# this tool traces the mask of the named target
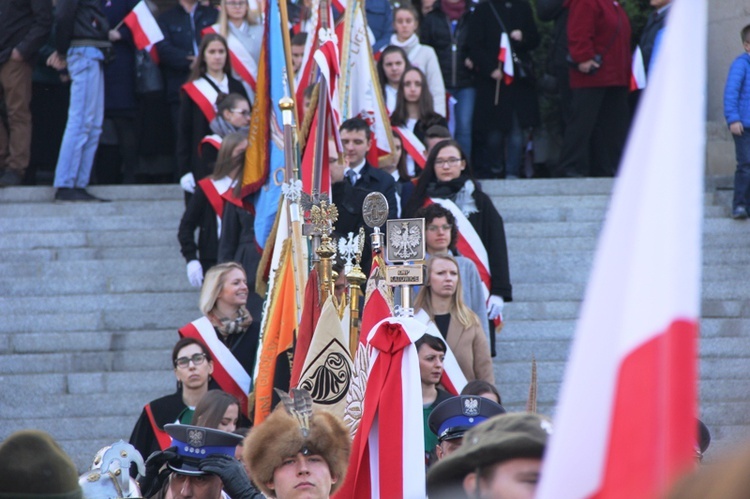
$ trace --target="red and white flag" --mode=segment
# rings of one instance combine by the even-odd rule
[[[631,74],[631,79],[629,89],[630,91],[641,90],[645,88],[647,83],[647,78],[641,49],[638,44],[633,54]]]
[[[696,432],[696,349],[700,303],[701,239],[705,145],[706,44],[707,4],[704,0],[680,0],[674,3],[661,48],[665,52],[654,69],[627,146],[596,255],[560,396],[553,435],[547,449],[537,497],[542,499],[619,498],[657,498],[682,474],[693,466]]]
[[[514,69],[512,51],[510,40],[506,32],[501,32],[500,43],[498,55],[498,61],[502,63],[503,79],[506,85],[510,85],[512,83],[514,76]]]
[[[141,0],[125,18],[123,21],[130,29],[132,33],[135,46],[138,50],[142,50],[147,47],[163,40],[164,36],[145,0]]]

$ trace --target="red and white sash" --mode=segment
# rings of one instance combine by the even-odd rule
[[[476,266],[483,284],[483,288],[485,296],[485,300],[489,299],[491,287],[491,275],[487,251],[480,237],[468,219],[454,202],[448,199],[436,198],[428,198],[425,202],[425,206],[434,203],[438,204],[452,212],[455,219],[458,231],[458,239],[456,242],[456,246],[460,254],[472,260]]]
[[[216,111],[215,104],[219,93],[214,87],[204,76],[193,81],[184,84],[182,88],[186,93],[200,109],[210,123],[216,116]]]
[[[239,399],[242,413],[248,415],[248,397],[252,384],[251,378],[231,352],[219,339],[215,330],[208,318],[203,317],[182,327],[179,331],[180,337],[190,337],[202,341],[208,348],[213,359],[214,367],[212,376],[223,390]]]
[[[258,72],[258,67],[257,63],[239,39],[229,32],[226,39],[229,50],[230,60],[232,68],[242,81],[246,82],[254,92],[256,89],[256,80]],[[202,34],[211,33],[219,34],[219,25],[215,24],[204,29]]]
[[[425,154],[426,150],[425,146],[416,136],[412,131],[405,127],[401,126],[402,127],[394,127],[394,129],[401,139],[403,147],[412,158],[417,165],[421,168],[424,168],[426,160]]]
[[[208,144],[215,148],[218,152],[224,139],[220,135],[214,134],[212,135],[208,135],[203,138],[200,143],[199,148],[199,155],[201,152],[201,148],[204,144]]]
[[[216,180],[206,177],[206,178],[199,180],[198,183],[201,187],[214,211],[220,220],[223,215],[223,211],[225,200],[223,195],[227,190],[232,180],[227,177],[220,180]]]
[[[155,419],[150,403],[145,405],[144,409],[146,413],[153,432],[159,446],[161,450],[164,450],[171,446],[171,438],[163,428],[159,427]]]

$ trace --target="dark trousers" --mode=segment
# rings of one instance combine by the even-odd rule
[[[735,146],[737,165],[734,181],[734,187],[733,208],[740,206],[747,208],[750,207],[750,129],[746,129],[741,136],[733,135]]]
[[[616,172],[627,136],[629,123],[628,92],[627,87],[597,87],[573,89],[569,115],[566,125],[561,155],[560,168],[562,175],[570,177],[597,176],[613,176]]]

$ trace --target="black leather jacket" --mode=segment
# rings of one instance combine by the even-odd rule
[[[106,43],[108,39],[109,25],[106,17],[100,7],[100,0],[58,0],[56,7],[56,25],[55,48],[60,55],[65,55],[73,40],[91,40],[93,46],[103,46],[96,41]]]
[[[52,23],[52,6],[50,0],[0,0],[0,65],[9,60],[12,48],[17,48],[26,62],[31,62],[45,41],[50,31]]]
[[[471,0],[466,0],[467,8],[464,13],[459,19],[455,32],[451,28],[451,24],[447,16],[441,9],[440,0],[438,0],[431,12],[426,15],[420,27],[420,42],[433,47],[437,55],[446,88],[463,88],[473,85],[473,73],[463,64],[468,55],[467,38],[467,30],[474,5]]]

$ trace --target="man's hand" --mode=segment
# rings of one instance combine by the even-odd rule
[[[491,78],[496,80],[499,81],[503,78],[503,72],[499,69],[495,69],[490,75]]]
[[[521,42],[523,38],[523,33],[519,30],[513,30],[510,34],[510,38],[515,41]]]
[[[593,67],[594,68],[598,69],[601,65],[593,59],[589,60],[578,64],[578,70],[582,73],[587,74],[591,72]]]
[[[110,30],[108,34],[109,39],[111,42],[115,42],[121,40],[122,36],[120,32],[117,30]]]
[[[740,136],[744,133],[744,128],[742,122],[738,121],[737,122],[730,123],[729,128],[732,134],[736,136]]]
[[[21,53],[15,48],[13,48],[11,53],[10,60],[11,60],[15,62],[22,62],[25,60],[24,59]]]
[[[46,64],[51,67],[59,71],[60,71],[66,68],[66,61],[65,57],[61,55],[56,51],[51,54],[47,60]]]

